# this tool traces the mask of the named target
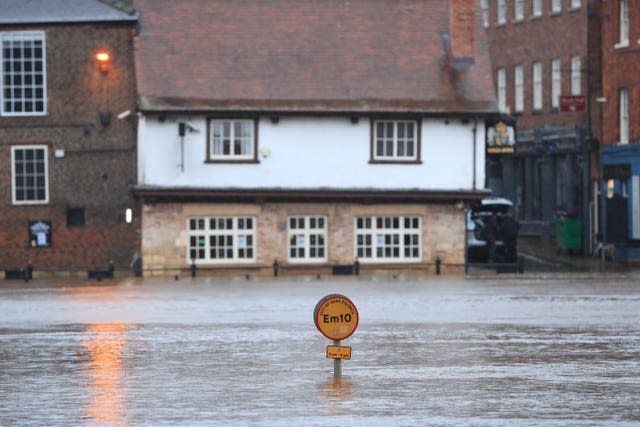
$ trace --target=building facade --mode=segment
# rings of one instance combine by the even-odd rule
[[[504,115],[503,125],[509,126],[514,136],[511,150],[493,150],[489,145],[487,157],[487,184],[496,195],[501,195],[514,201],[521,228],[521,234],[549,238],[564,233],[561,227],[568,220],[578,222],[580,231],[572,246],[564,248],[588,252],[592,246],[591,221],[593,217],[591,173],[593,145],[590,117],[594,95],[592,90],[596,76],[591,44],[598,43],[591,31],[594,2],[582,0],[481,0],[484,25],[490,41],[493,70],[499,108]]]
[[[445,269],[463,269],[465,257],[465,206],[489,194],[484,188],[485,120],[497,112],[491,79],[488,47],[474,0],[309,2],[274,0],[239,3],[207,0],[172,2],[142,0],[135,3],[142,17],[136,44],[136,65],[139,89],[138,182],[135,192],[142,204],[142,257],[145,274],[176,272],[193,267],[215,272],[240,271],[250,274],[284,274],[301,271],[318,273],[390,270],[433,271],[436,265]]]
[[[598,119],[600,126],[601,146],[600,150],[601,160],[599,195],[598,200],[601,215],[598,230],[603,242],[615,246],[615,259],[637,260],[640,258],[640,119],[636,113],[640,107],[640,77],[636,71],[640,63],[640,53],[637,46],[640,41],[640,10],[637,3],[626,0],[616,0],[602,3],[602,89],[599,99],[600,108]]]
[[[0,269],[8,273],[30,266],[35,272],[82,271],[99,268],[127,268],[139,246],[136,203],[130,191],[136,181],[135,115],[119,120],[117,114],[135,108],[135,76],[133,70],[133,36],[138,16],[98,1],[37,1],[26,3],[20,1],[5,0],[0,18],[1,68],[0,98]]]

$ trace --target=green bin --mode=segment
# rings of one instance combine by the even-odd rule
[[[556,241],[559,248],[565,250],[573,250],[582,249],[582,229],[583,223],[581,218],[575,218],[566,217],[559,219],[556,225]]]

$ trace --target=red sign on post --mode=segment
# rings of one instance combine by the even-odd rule
[[[560,110],[562,112],[584,112],[586,108],[586,101],[585,96],[579,95],[575,95],[571,96],[559,96]]]

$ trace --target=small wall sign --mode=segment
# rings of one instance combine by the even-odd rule
[[[29,221],[29,241],[31,247],[51,247],[51,222],[43,220],[38,220],[36,221]]]

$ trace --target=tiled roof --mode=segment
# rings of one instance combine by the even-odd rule
[[[31,24],[54,23],[131,21],[137,20],[137,14],[127,13],[122,9],[115,8],[98,0],[0,0],[0,24]]]
[[[477,4],[472,0],[134,0],[134,8],[140,12],[140,32],[136,42],[136,62],[141,109],[160,111],[197,110],[201,111],[226,110],[314,111],[483,113],[497,111],[492,82],[487,40],[477,14],[469,20],[472,25],[460,33],[472,40],[458,40],[455,27],[451,40],[450,16],[459,16],[449,8],[451,4]],[[456,51],[463,53],[465,58],[453,58]],[[468,57],[471,51],[473,63]]]

